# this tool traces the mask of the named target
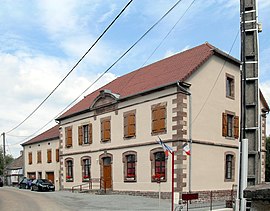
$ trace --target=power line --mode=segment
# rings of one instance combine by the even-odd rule
[[[214,89],[221,74],[224,68],[226,63],[227,63],[227,61],[226,59],[223,63],[223,64],[215,81],[203,104],[201,108],[195,117],[193,121],[192,119],[192,124],[193,124],[200,114],[205,106]],[[236,36],[230,49],[228,54],[229,56],[231,52],[237,39],[239,35],[239,31],[238,31]]]
[[[93,82],[76,98],[69,104],[56,116],[39,129],[35,132],[29,136],[25,139],[15,144],[14,145],[18,144],[24,141],[33,136],[41,130],[58,117],[75,102],[87,91],[98,81],[114,66],[133,48],[154,28],[157,25],[173,10],[182,0],[178,0],[163,16],[146,31],[137,41],[120,56],[112,65],[108,68]]]
[[[189,10],[196,0],[193,0],[191,3],[180,18],[177,21],[165,36],[153,51],[141,66],[140,68],[142,68],[154,54],[164,42],[170,34],[180,21],[185,15],[187,12]],[[126,83],[125,86],[127,86],[132,79],[136,76],[136,73],[131,77],[130,78]],[[121,89],[122,90],[124,87]]]
[[[130,0],[121,11],[114,19],[109,25],[102,33],[92,45],[86,52],[78,61],[67,74],[60,82],[49,94],[32,112],[21,122],[16,126],[7,132],[6,132],[7,134],[13,131],[19,127],[20,126],[35,113],[56,90],[64,81],[72,72],[79,64],[91,50],[103,36],[115,22],[125,10],[131,3],[134,0]]]

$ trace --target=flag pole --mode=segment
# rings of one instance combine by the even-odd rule
[[[170,203],[172,203],[171,207],[173,208],[170,210],[174,211],[174,152],[173,150],[171,154],[172,156],[172,202]]]

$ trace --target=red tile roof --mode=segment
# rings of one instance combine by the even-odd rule
[[[68,117],[80,112],[85,111],[89,109],[94,99],[99,95],[101,90],[111,90],[112,93],[120,94],[120,99],[146,91],[152,89],[170,84],[174,82],[180,81],[184,81],[195,71],[204,63],[215,53],[217,53],[224,57],[228,57],[233,60],[234,58],[227,55],[223,52],[217,49],[211,45],[207,43],[201,45],[177,54],[154,63],[122,76],[116,79],[97,90],[88,95],[83,99],[68,110],[57,119],[60,120]]]
[[[59,137],[59,125],[57,125],[53,127],[37,136],[21,144],[23,146],[39,142],[55,139],[58,139]]]

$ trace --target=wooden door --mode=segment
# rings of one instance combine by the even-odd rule
[[[105,182],[106,184],[106,189],[111,188],[112,188],[112,172],[111,163],[111,159],[110,157],[106,157],[104,158],[103,159],[103,172],[104,186],[105,189]]]
[[[54,172],[49,172],[45,173],[47,174],[47,179],[53,183],[54,185]]]
[[[111,165],[105,165],[103,168],[103,175],[104,181],[106,184],[106,189],[110,188],[112,187],[112,183],[111,178],[112,180],[111,175]],[[105,188],[105,183],[104,186]]]

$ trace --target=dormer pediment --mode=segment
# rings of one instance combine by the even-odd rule
[[[109,90],[101,90],[100,93],[95,99],[90,107],[92,109],[94,109],[110,105],[117,103],[118,99],[119,99],[120,95],[113,93]]]

